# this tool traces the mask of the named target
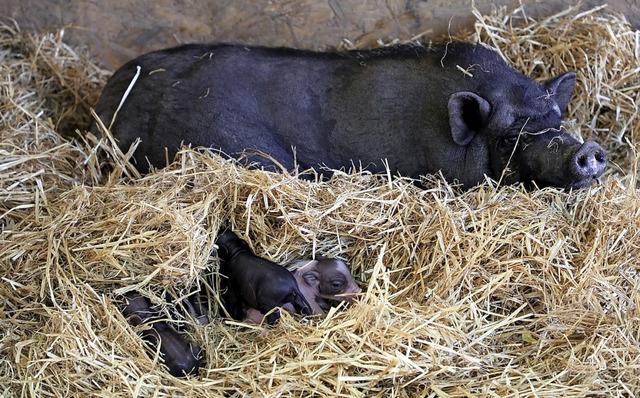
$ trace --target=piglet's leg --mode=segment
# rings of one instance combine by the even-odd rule
[[[280,310],[276,308],[276,309],[272,311],[271,309],[267,311],[264,312],[268,314],[265,317],[267,321],[268,324],[272,325],[276,323],[280,318]]]
[[[264,314],[260,312],[260,311],[254,308],[248,308],[247,311],[246,316],[246,320],[257,324],[261,324],[264,320]]]
[[[265,316],[262,312],[254,308],[247,308],[246,320],[254,323],[259,324],[263,323]],[[290,313],[296,313],[294,306],[290,303],[285,303],[281,308],[285,310]]]
[[[281,308],[285,310],[290,313],[296,313],[296,311],[293,305],[294,304],[288,303],[284,303]]]
[[[210,323],[208,312],[207,308],[205,304],[202,300],[202,295],[198,293],[195,298],[188,298],[183,300],[183,304],[191,318],[201,325],[206,325]]]
[[[227,288],[226,291],[222,293],[221,298],[224,308],[220,310],[225,311],[232,319],[238,320],[242,320],[245,318],[244,303],[239,289],[230,284]]]
[[[311,307],[303,295],[298,293],[293,293],[293,296],[289,304],[294,308],[297,313],[304,315],[312,315],[313,311]]]

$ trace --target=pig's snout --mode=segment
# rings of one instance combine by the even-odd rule
[[[602,175],[606,167],[607,163],[605,150],[597,143],[590,141],[581,145],[575,153],[572,158],[571,170],[577,185],[584,186],[591,185],[592,181]]]

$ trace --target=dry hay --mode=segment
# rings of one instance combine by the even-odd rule
[[[620,17],[573,10],[540,22],[509,15],[478,16],[474,37],[496,46],[521,70],[542,78],[572,67],[579,72],[578,94],[572,100],[569,125],[599,139],[616,162],[599,185],[577,193],[548,189],[527,192],[520,187],[496,188],[492,181],[462,194],[435,176],[425,179],[429,189],[419,190],[410,181],[346,172],[327,182],[306,182],[289,175],[247,170],[230,161],[187,149],[173,166],[138,180],[108,138],[79,144],[62,139],[55,127],[64,115],[70,127],[82,119],[107,76],[60,41],[60,35],[30,36],[10,26],[1,27],[1,100],[0,184],[2,233],[0,243],[0,395],[5,396],[356,396],[412,397],[629,396],[640,394],[640,304],[638,262],[640,255],[640,200],[637,187],[638,101],[638,35]],[[211,254],[216,231],[224,222],[232,225],[260,255],[282,262],[319,253],[348,260],[366,292],[354,305],[304,320],[286,315],[273,330],[215,318],[209,326],[189,326],[190,336],[206,348],[207,365],[196,378],[173,379],[146,352],[142,342],[118,311],[121,294],[134,288],[160,304],[164,290],[178,298],[195,288],[215,292],[204,275],[215,272],[216,260]]]

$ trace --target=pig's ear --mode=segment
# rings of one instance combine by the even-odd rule
[[[490,104],[485,99],[474,93],[470,92],[455,92],[449,99],[448,105],[449,119],[452,136],[455,143],[462,146],[468,145],[472,140],[480,129],[486,126],[491,109]]]
[[[127,319],[131,325],[136,326],[137,326],[143,323],[143,321],[141,317],[139,315],[135,314],[132,314],[128,316]]]
[[[318,287],[320,282],[319,279],[319,273],[316,271],[311,271],[304,273],[302,276],[304,280],[305,280],[307,284],[313,287]]]
[[[565,109],[572,95],[574,86],[576,81],[576,76],[575,72],[567,72],[559,76],[551,79],[544,83],[544,87],[548,93],[552,95],[559,107],[561,112]]]

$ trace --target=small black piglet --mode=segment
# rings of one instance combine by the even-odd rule
[[[218,236],[216,243],[219,247],[218,254],[220,258],[220,272],[223,278],[223,285],[226,281],[227,289],[221,296],[226,309],[230,316],[237,320],[244,320],[246,315],[245,306],[257,309],[264,314],[270,313],[266,316],[268,324],[274,324],[280,317],[279,309],[269,313],[272,309],[291,304],[299,314],[310,315],[312,310],[309,304],[300,291],[295,278],[286,268],[253,254],[246,243],[228,229]]]
[[[178,377],[197,374],[201,365],[201,359],[202,349],[197,345],[190,342],[184,337],[168,322],[157,320],[160,315],[151,309],[151,302],[147,298],[135,293],[129,293],[127,296],[128,303],[122,312],[129,322],[131,324],[135,326],[145,323],[150,323],[150,328],[140,332],[143,339],[148,342],[154,350],[159,347],[160,354],[171,375]]]

